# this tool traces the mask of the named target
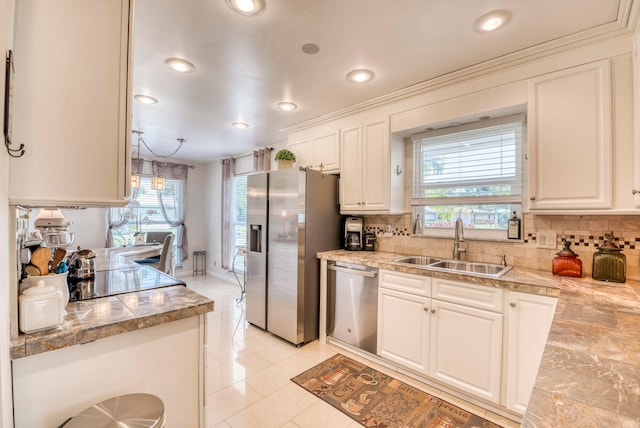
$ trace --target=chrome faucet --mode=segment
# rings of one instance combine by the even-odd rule
[[[467,251],[466,247],[464,248],[460,248],[460,244],[462,244],[465,242],[464,237],[464,232],[463,223],[460,217],[458,217],[455,224],[454,242],[453,255],[453,260],[460,260],[460,253],[463,253]]]

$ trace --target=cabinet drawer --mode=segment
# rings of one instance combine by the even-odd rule
[[[431,277],[386,270],[380,270],[379,275],[379,287],[401,291],[427,297],[431,296]]]
[[[432,298],[476,308],[502,313],[503,311],[503,291],[502,289],[456,281],[437,278],[432,279]]]

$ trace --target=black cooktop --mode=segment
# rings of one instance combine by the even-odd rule
[[[187,285],[183,282],[148,266],[141,266],[129,268],[113,270],[99,271],[95,273],[95,277],[91,279],[77,280],[69,279],[70,302],[115,295],[149,289],[178,285]]]

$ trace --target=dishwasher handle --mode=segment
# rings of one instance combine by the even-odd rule
[[[374,268],[368,268],[364,266],[343,264],[339,265],[332,264],[328,264],[327,267],[330,270],[342,272],[362,276],[373,278],[377,277],[378,270]]]

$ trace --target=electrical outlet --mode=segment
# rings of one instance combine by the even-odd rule
[[[556,249],[557,245],[557,234],[553,232],[536,232],[536,247],[539,248]]]

